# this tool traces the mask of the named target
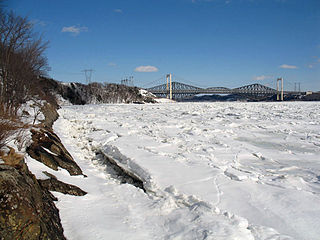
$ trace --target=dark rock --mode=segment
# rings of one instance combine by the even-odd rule
[[[153,97],[145,96],[144,95],[143,100],[145,103],[157,103]]]
[[[60,221],[59,212],[54,203],[55,197],[47,190],[40,185],[34,175],[26,168],[18,170],[12,166],[0,164],[0,239],[65,239],[62,226]]]
[[[31,130],[32,134],[32,141],[31,145],[27,149],[27,153],[33,158],[43,163],[47,166],[55,170],[58,170],[58,167],[64,168],[72,175],[82,175],[82,172],[80,168],[76,163],[68,151],[66,150],[58,136],[52,131],[48,129],[41,128],[37,129],[35,128]]]
[[[88,193],[84,191],[78,187],[70,184],[67,184],[58,180],[57,179],[55,176],[46,172],[44,172],[46,175],[50,177],[50,179],[42,180],[38,180],[40,184],[42,187],[47,189],[50,191],[56,191],[64,194],[68,194],[78,196],[83,196],[87,194]]]

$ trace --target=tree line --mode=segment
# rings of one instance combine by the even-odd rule
[[[44,54],[44,53],[49,43],[42,40],[41,36],[33,31],[33,24],[25,17],[18,16],[11,11],[9,12],[5,11],[1,6],[2,2],[0,0],[0,104],[2,112],[11,109],[16,109],[31,96],[39,94],[41,92],[37,83],[39,82],[39,78],[46,75],[49,69],[47,59]]]

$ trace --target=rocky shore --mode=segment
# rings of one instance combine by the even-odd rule
[[[38,179],[29,170],[25,160],[25,156],[16,152],[13,147],[7,147],[7,151],[3,149],[0,153],[1,162],[0,169],[0,239],[65,239],[59,215],[59,211],[53,202],[57,200],[50,191],[54,191],[77,196],[82,196],[87,193],[75,186],[59,181],[54,175],[44,172],[48,179]],[[42,111],[46,117],[43,122],[37,126],[30,127],[31,140],[26,145],[26,151],[28,155],[52,169],[57,170],[59,168],[66,169],[72,175],[83,175],[81,170],[72,157],[62,144],[59,138],[53,131],[51,127],[58,116],[56,108],[49,104]]]

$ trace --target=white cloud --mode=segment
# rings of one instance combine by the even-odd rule
[[[113,11],[117,13],[123,13],[123,10],[121,9],[114,9]]]
[[[74,34],[72,35],[77,35],[81,32],[87,32],[88,30],[88,28],[86,27],[79,27],[75,26],[71,26],[69,27],[63,27],[61,31],[62,32],[68,32]]]
[[[262,76],[257,76],[253,78],[254,80],[259,81],[263,81],[263,80],[272,78],[272,76],[260,75]]]
[[[285,69],[297,69],[298,67],[294,65],[290,65],[285,64],[281,65],[278,67]]]
[[[313,64],[309,64],[308,67],[309,68],[313,68]]]
[[[136,67],[134,71],[137,72],[157,72],[158,70],[158,68],[154,66],[138,66],[140,67]]]

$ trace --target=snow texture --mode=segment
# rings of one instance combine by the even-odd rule
[[[241,103],[185,103],[130,105],[119,104],[105,105],[66,106],[59,110],[60,117],[53,127],[88,178],[71,176],[64,170],[54,171],[46,168],[45,170],[56,175],[58,179],[78,186],[89,193],[85,196],[78,197],[54,193],[59,199],[57,206],[59,208],[66,237],[70,239],[215,239],[276,240],[280,239],[317,240],[320,235],[320,102],[308,103]],[[96,156],[97,151],[101,151],[107,156],[112,159],[123,169],[142,181],[146,192],[130,184],[122,184]],[[28,159],[29,167],[40,177],[44,177],[35,161]]]

